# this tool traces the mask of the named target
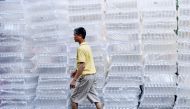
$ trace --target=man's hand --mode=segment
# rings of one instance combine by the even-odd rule
[[[71,83],[70,84],[70,89],[77,87],[76,86],[76,80],[72,79]]]
[[[76,76],[77,71],[76,70],[72,72],[70,76],[72,77],[70,78],[74,78],[75,74]]]
[[[75,88],[76,86],[76,81],[82,73],[85,67],[84,64],[85,66],[84,62],[80,62],[80,64],[77,71],[75,71],[77,72],[72,74],[75,76],[73,76],[72,80],[70,84],[70,88]],[[76,75],[74,75],[74,74],[75,74]],[[71,77],[72,77],[72,76],[71,75]]]

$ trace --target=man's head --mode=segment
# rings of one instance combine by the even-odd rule
[[[86,34],[86,30],[82,27],[77,27],[79,28],[75,28],[74,31],[74,38],[75,42],[82,42],[85,38]]]

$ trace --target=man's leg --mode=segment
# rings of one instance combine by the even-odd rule
[[[100,102],[95,102],[96,108],[97,109],[102,109],[102,106]]]
[[[78,104],[73,102],[72,103],[72,109],[78,109]]]
[[[80,77],[79,81],[78,79],[78,84],[77,84],[75,89],[74,90],[71,96],[71,101],[72,109],[78,109],[78,103],[80,102],[86,98],[88,93],[85,93],[89,91],[91,83],[90,85],[89,81],[90,82],[88,78],[89,77]]]
[[[91,80],[92,82],[91,81],[91,86],[89,91],[87,95],[87,97],[91,103],[95,103],[96,107],[96,109],[103,109],[100,98],[99,99],[98,94],[96,88],[97,82],[96,81],[96,77],[97,76],[93,75]]]

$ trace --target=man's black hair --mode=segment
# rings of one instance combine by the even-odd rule
[[[86,35],[86,31],[83,27],[79,27],[74,29],[74,34],[79,35],[81,35],[84,40]]]

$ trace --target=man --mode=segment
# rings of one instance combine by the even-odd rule
[[[72,74],[72,79],[70,85],[71,88],[74,88],[74,91],[71,97],[72,107],[72,109],[78,109],[78,104],[86,98],[92,103],[95,103],[97,109],[102,109],[101,102],[100,104],[100,100],[98,97],[96,89],[96,77],[95,75],[96,71],[92,54],[91,49],[87,43],[85,41],[86,32],[84,28],[83,27],[79,27],[79,28],[74,29],[74,38],[75,42],[78,42],[80,46],[78,47],[77,52],[77,58],[76,56],[77,62],[77,70],[73,73]]]

